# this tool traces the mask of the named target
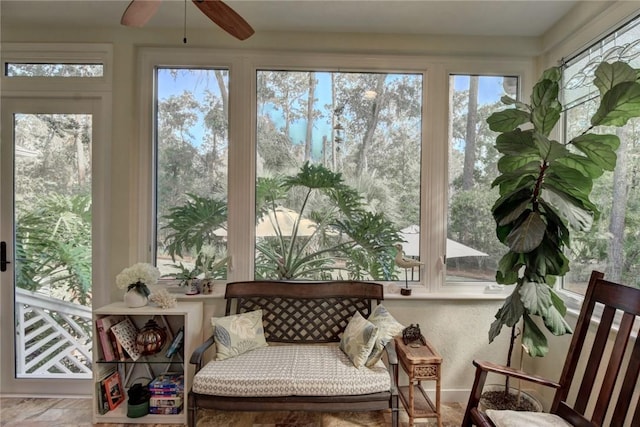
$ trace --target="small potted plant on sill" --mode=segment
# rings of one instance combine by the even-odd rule
[[[199,265],[196,263],[192,268],[181,261],[177,264],[172,264],[169,266],[176,268],[178,272],[169,273],[164,276],[168,277],[172,277],[179,280],[179,286],[186,288],[185,295],[195,295],[199,293],[198,284],[198,277],[202,272]]]
[[[212,294],[214,280],[224,278],[226,274],[226,270],[230,257],[228,256],[216,261],[216,255],[203,250],[203,251],[198,254],[196,261],[196,267],[202,272],[203,276],[200,280],[200,289],[203,294]]]
[[[594,74],[594,83],[601,96],[593,102],[597,108],[583,132],[563,143],[552,139],[552,133],[561,116],[562,106],[559,101],[561,70],[557,67],[548,68],[534,87],[529,105],[506,96],[502,98],[503,103],[514,107],[492,114],[487,120],[491,130],[500,132],[496,139],[496,148],[501,154],[498,164],[501,175],[493,182],[493,186],[498,186],[500,195],[492,208],[498,239],[508,247],[508,251],[499,262],[496,278],[497,283],[516,287],[496,314],[489,332],[489,343],[495,339],[505,325],[511,329],[511,341],[506,364],[510,366],[515,340],[519,337],[526,353],[534,357],[545,356],[548,351],[547,338],[533,318],[538,316],[548,331],[557,336],[573,332],[563,317],[567,311],[564,302],[553,290],[555,280],[569,272],[569,261],[563,250],[570,245],[570,228],[587,231],[599,215],[599,210],[589,199],[594,180],[601,176],[604,171],[614,171],[616,164],[616,152],[621,141],[616,134],[608,134],[601,127],[623,127],[631,118],[640,117],[640,71],[623,62],[599,63]]]

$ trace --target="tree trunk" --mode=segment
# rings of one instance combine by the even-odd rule
[[[215,70],[215,75],[220,92],[223,105],[223,113],[225,118],[228,119],[228,95],[225,83],[223,74],[221,70]]]
[[[331,79],[332,105],[334,109],[332,116],[331,129],[331,135],[330,139],[331,147],[331,161],[330,170],[336,171],[336,140],[335,142],[336,132],[335,128],[336,124],[336,114],[337,116],[336,107],[335,82],[335,73],[331,73]]]
[[[608,276],[611,281],[617,282],[621,281],[622,274],[624,263],[623,245],[624,241],[625,217],[628,197],[627,182],[627,152],[628,144],[624,129],[617,128],[616,133],[620,140],[620,145],[617,152],[617,161],[613,176],[612,203],[612,208],[610,217],[609,230],[611,236],[608,249],[609,269]]]
[[[384,83],[386,79],[386,74],[379,74],[376,83],[376,96],[373,102],[371,117],[363,138],[359,159],[359,170],[366,171],[368,167],[367,162],[367,154],[372,142],[377,125],[385,94],[384,93]]]
[[[309,87],[308,91],[307,112],[307,119],[304,158],[305,162],[311,160],[312,138],[312,133],[314,121],[314,107],[315,93],[316,81],[314,72],[309,72]]]
[[[470,76],[470,80],[468,102],[468,107],[466,129],[466,136],[465,153],[462,186],[463,191],[471,190],[474,182],[474,175],[476,140],[476,134],[478,86],[478,76]]]

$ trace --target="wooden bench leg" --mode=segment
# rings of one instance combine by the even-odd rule
[[[394,393],[391,397],[391,401],[392,421],[392,427],[398,427],[399,425],[399,402],[398,395]]]
[[[196,399],[195,396],[193,396],[191,392],[189,392],[188,397],[188,427],[196,427],[197,413]]]

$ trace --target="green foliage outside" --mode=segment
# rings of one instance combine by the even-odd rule
[[[323,166],[305,163],[297,174],[258,179],[256,190],[257,208],[257,221],[266,218],[280,206],[287,203],[288,194],[297,193],[302,195],[300,205],[290,206],[298,214],[291,230],[285,231],[275,215],[273,227],[274,235],[257,238],[256,277],[266,279],[362,279],[371,277],[377,280],[396,280],[393,244],[400,240],[397,227],[381,214],[367,211],[362,195],[345,184],[341,174],[330,171]],[[224,229],[226,222],[226,203],[222,200],[216,200],[190,195],[191,200],[181,206],[172,208],[165,219],[167,236],[163,246],[173,256],[190,256],[200,260],[203,248],[223,247],[223,239],[217,234]],[[299,235],[298,230],[303,218],[313,219],[315,230],[311,235]],[[193,270],[182,264],[178,264],[180,277],[188,278],[200,274],[197,263]],[[226,265],[218,263],[216,269],[223,269]]]
[[[16,231],[16,286],[20,288],[35,291],[46,285],[52,290],[59,289],[63,299],[90,306],[92,281],[91,270],[91,199],[88,195],[65,196],[55,194],[45,197],[27,210],[18,213]]]
[[[273,179],[259,178],[256,189],[258,218],[267,215],[285,202],[287,193],[299,191],[302,196],[299,205],[291,207],[299,213],[291,234],[283,232],[275,217],[275,236],[258,238],[256,244],[258,254],[255,268],[257,277],[268,279],[357,279],[392,280],[397,278],[395,273],[393,244],[401,240],[396,226],[382,214],[369,212],[362,196],[352,188],[346,185],[341,174],[330,171],[324,166],[305,163],[297,174]],[[311,236],[298,236],[299,221],[306,216],[313,219],[317,227]]]
[[[498,164],[500,174],[493,183],[501,192],[492,209],[498,237],[509,249],[499,262],[496,282],[516,286],[497,314],[488,334],[490,342],[498,336],[504,325],[513,329],[522,321],[522,341],[531,356],[543,356],[549,351],[546,336],[533,320],[533,316],[539,316],[548,331],[555,335],[570,333],[571,329],[564,319],[566,308],[563,301],[552,289],[556,278],[564,276],[569,270],[569,261],[563,251],[571,245],[570,229],[585,231],[590,229],[600,214],[599,209],[590,199],[594,183],[606,171],[614,171],[616,164],[616,152],[621,141],[617,135],[597,133],[597,128],[603,126],[621,127],[626,125],[629,119],[640,116],[640,71],[622,62],[601,63],[596,70],[594,83],[599,90],[600,103],[581,133],[564,144],[552,139],[551,134],[561,117],[562,109],[559,98],[561,71],[556,67],[546,70],[533,89],[529,105],[504,96],[503,102],[514,107],[492,114],[487,121],[493,131],[501,132],[496,139],[496,147],[501,154]]]

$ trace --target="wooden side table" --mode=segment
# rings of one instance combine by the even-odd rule
[[[438,427],[442,427],[442,421],[440,408],[441,378],[441,368],[442,358],[429,342],[419,346],[405,345],[401,337],[396,337],[395,341],[399,362],[409,378],[409,385],[399,387],[399,397],[409,416],[409,427],[413,426],[414,418],[436,418]],[[436,382],[435,403],[428,397],[421,384],[422,380],[431,380]],[[396,383],[398,383],[398,374],[396,370]]]

